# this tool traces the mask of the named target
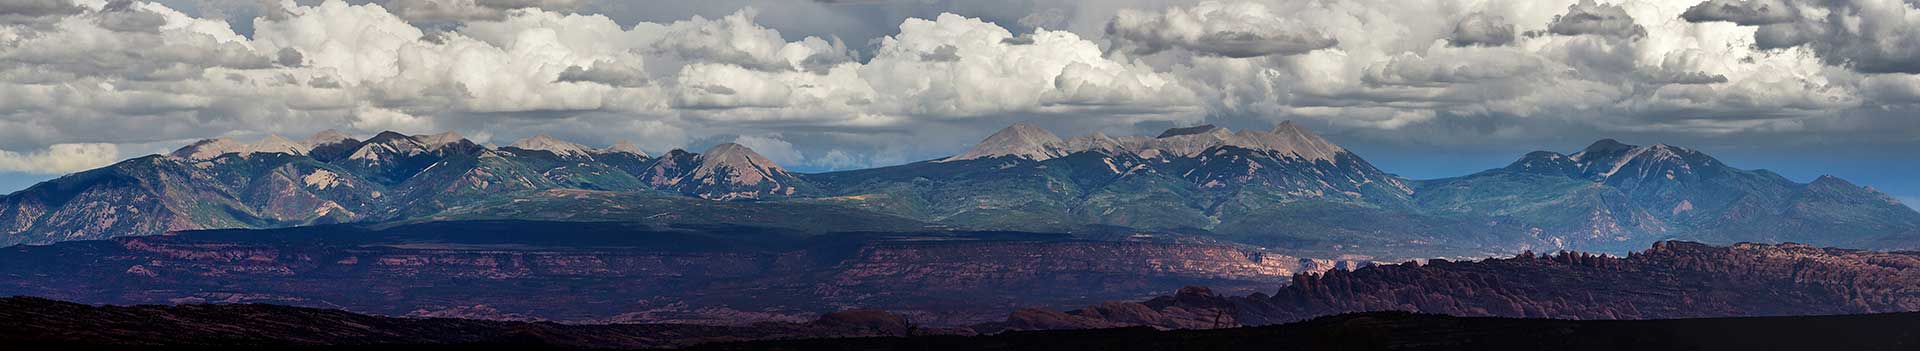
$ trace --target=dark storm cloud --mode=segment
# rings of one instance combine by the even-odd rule
[[[1730,81],[1725,75],[1708,73],[1696,71],[1679,71],[1654,69],[1634,71],[1634,78],[1643,83],[1658,84],[1687,84],[1692,85],[1726,83]]]
[[[1456,22],[1449,38],[1451,44],[1457,46],[1500,46],[1512,43],[1515,38],[1515,27],[1503,17],[1476,12],[1464,17]]]
[[[159,27],[166,24],[166,19],[158,14],[133,8],[133,0],[115,0],[107,4],[98,15],[99,24],[104,28],[120,32],[157,32]]]
[[[276,55],[274,62],[279,65],[285,67],[296,67],[301,65],[304,61],[304,55],[296,49],[292,48],[282,48]]]
[[[1591,0],[1583,0],[1576,4],[1569,6],[1567,13],[1555,16],[1548,26],[1547,31],[1557,35],[1593,35],[1624,38],[1638,38],[1647,35],[1646,29],[1640,25],[1620,6],[1609,4],[1598,4]]]
[[[1159,13],[1123,11],[1106,25],[1105,34],[1123,49],[1139,55],[1147,55],[1175,48],[1185,49],[1200,54],[1236,58],[1297,55],[1338,45],[1337,39],[1317,29],[1274,14],[1264,6],[1251,3],[1235,3],[1231,4],[1206,3],[1192,8],[1175,8]],[[1204,22],[1197,25],[1188,23],[1196,20]]]
[[[9,0],[0,2],[0,16],[10,16],[33,17],[68,15],[80,13],[83,9],[76,5],[70,0]]]
[[[1710,22],[1719,21],[1730,22],[1742,25],[1765,25],[1791,22],[1797,19],[1797,10],[1782,1],[1756,0],[1711,0],[1691,7],[1682,14],[1680,18],[1692,22]]]
[[[1760,26],[1754,36],[1757,47],[1772,49],[1806,46],[1828,64],[1850,68],[1861,73],[1878,74],[1887,73],[1920,74],[1920,9],[1903,0],[1785,0],[1774,2],[1738,2],[1716,0],[1693,7],[1681,18],[1694,22],[1724,21],[1749,26]],[[1825,12],[1825,16],[1799,16],[1797,7],[1817,8]]]
[[[486,20],[497,20],[505,17],[508,11],[525,8],[533,8],[554,11],[571,11],[580,7],[586,1],[580,0],[386,0],[383,4],[394,13],[410,21],[431,22]]]
[[[64,16],[82,13],[85,9],[75,5],[68,0],[8,0],[0,2],[0,25],[15,24],[45,24]]]
[[[580,66],[573,66],[564,71],[558,76],[557,81],[562,82],[580,82],[597,83],[617,87],[637,87],[649,85],[649,79],[643,69],[610,62],[602,62],[589,68],[584,68]]]
[[[931,62],[950,62],[959,61],[958,48],[952,45],[943,45],[930,52],[920,54],[921,60]]]

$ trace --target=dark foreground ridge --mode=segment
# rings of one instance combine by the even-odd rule
[[[1374,312],[1339,315],[1274,326],[1223,329],[1161,331],[1144,327],[1090,330],[1018,331],[985,336],[936,335],[944,330],[918,330],[898,316],[872,311],[840,312],[810,323],[766,323],[737,327],[677,325],[595,325],[381,317],[330,310],[255,304],[99,307],[35,298],[0,298],[0,342],[16,350],[49,349],[515,349],[654,348],[687,347],[697,350],[1406,350],[1911,350],[1920,346],[1920,313],[1625,321],[1583,321],[1449,316],[1400,312]]]
[[[854,310],[826,315],[808,323],[763,322],[745,326],[716,326],[677,324],[617,324],[579,325],[544,322],[517,322],[443,318],[407,318],[374,316],[335,310],[260,304],[229,304],[94,306],[30,297],[0,298],[0,343],[13,350],[39,349],[56,350],[85,349],[362,349],[366,348],[409,349],[424,346],[456,346],[573,349],[631,349],[684,347],[699,344],[750,340],[907,335],[912,327],[902,316],[874,310]]]
[[[1920,347],[1920,313],[1822,316],[1652,320],[1595,320],[1585,321],[1483,317],[1460,317],[1402,312],[1371,312],[1333,316],[1282,325],[1225,329],[1160,331],[1143,327],[1113,329],[1012,332],[979,337],[937,336],[778,341],[708,345],[694,348],[700,350],[1088,350],[1113,351],[1148,350],[1679,350],[1913,350]]]
[[[1511,258],[1456,262],[1440,260],[1368,267],[1351,271],[1331,270],[1323,274],[1302,274],[1272,295],[1226,296],[1196,287],[1144,302],[1111,302],[1067,312],[1030,309],[1015,312],[1002,328],[1018,330],[1073,329],[1149,326],[1172,330],[1280,324],[1345,313],[1394,310],[1460,316],[1598,320],[1635,320],[1769,316],[1838,315],[1920,311],[1920,253],[1817,248],[1798,244],[1737,244],[1725,247],[1669,240],[1621,258],[1573,252],[1545,255],[1527,253]]]

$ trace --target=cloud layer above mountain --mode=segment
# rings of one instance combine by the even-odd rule
[[[1013,121],[1034,121],[1063,131],[1120,134],[1207,122],[1254,129],[1293,119],[1335,135],[1384,142],[1442,145],[1524,143],[1573,134],[1646,135],[1717,140],[1920,144],[1920,10],[1901,0],[1538,1],[1534,0],[1344,0],[1165,3],[1124,1],[700,2],[545,0],[220,1],[32,0],[0,2],[0,148],[0,171],[56,173],[92,167],[160,145],[216,136],[303,135],[332,127],[367,136],[382,129],[418,133],[452,130],[497,145],[543,132],[589,144],[631,140],[649,153],[737,140],[798,169],[845,169],[946,156]]]

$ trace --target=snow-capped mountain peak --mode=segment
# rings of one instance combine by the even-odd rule
[[[1627,144],[1611,139],[1602,139],[1578,152],[1568,155],[1545,151],[1536,151],[1509,165],[1507,169],[1539,173],[1560,174],[1599,181],[1620,182],[1685,180],[1703,172],[1717,174],[1732,172],[1731,168],[1702,152],[1687,148],[1662,144],[1643,146]]]
[[[270,135],[255,143],[242,143],[226,137],[201,140],[170,153],[171,157],[193,160],[211,160],[227,154],[237,154],[244,157],[257,153],[282,153],[292,155],[305,155],[310,148],[301,143],[294,142],[278,135]]]
[[[283,153],[293,155],[304,155],[312,148],[305,144],[293,141],[276,134],[277,135],[270,135],[260,141],[249,145],[249,152],[256,153]]]
[[[1014,156],[1039,161],[1087,151],[1103,151],[1111,153],[1129,152],[1144,158],[1175,157],[1195,157],[1210,149],[1221,146],[1231,146],[1267,152],[1277,157],[1296,158],[1307,161],[1334,161],[1337,155],[1347,151],[1312,132],[1290,122],[1282,122],[1270,131],[1249,130],[1237,132],[1213,125],[1203,125],[1168,129],[1155,137],[1133,136],[1114,138],[1101,133],[1078,136],[1063,140],[1050,132],[1028,123],[1018,123],[996,132],[966,152],[940,161],[945,162],[1004,156]]]
[[[1304,159],[1333,161],[1336,155],[1347,150],[1330,142],[1319,135],[1290,121],[1283,121],[1267,134],[1272,138],[1258,138],[1266,149],[1282,154],[1292,155]]]
[[[176,150],[169,155],[176,158],[196,160],[203,160],[212,159],[224,154],[244,152],[247,148],[246,144],[238,142],[230,138],[220,137],[221,138],[204,139]]]
[[[593,149],[580,144],[557,139],[545,134],[541,134],[532,137],[520,140],[508,146],[511,147],[526,150],[535,150],[546,151],[562,157],[587,157]]]
[[[425,148],[429,150],[437,150],[445,146],[466,140],[462,135],[456,132],[449,131],[441,133],[426,135],[416,135],[411,137],[420,143]]]
[[[374,136],[366,141],[348,157],[348,159],[378,161],[394,156],[408,156],[439,152],[452,145],[465,144],[472,144],[458,133],[449,132],[427,135],[406,135],[391,131],[387,131]]]
[[[420,153],[424,151],[419,142],[411,137],[389,131],[376,135],[368,140],[352,153],[348,158],[354,160],[377,161],[387,158],[391,155],[411,155]]]
[[[641,157],[652,157],[630,141],[622,140],[606,148],[597,150],[597,152],[605,154],[610,153],[626,153]]]
[[[1062,156],[1054,147],[1064,141],[1058,136],[1036,125],[1021,122],[1002,129],[982,141],[966,152],[940,161],[946,162],[1005,156],[1014,156],[1037,160],[1044,160]]]
[[[1223,129],[1210,124],[1206,124],[1197,126],[1172,128],[1162,132],[1162,133],[1154,138],[1161,139],[1180,136],[1202,134],[1215,132]]]
[[[1115,153],[1125,150],[1121,142],[1100,132],[1096,132],[1091,134],[1073,137],[1066,140],[1061,144],[1061,148],[1067,153],[1085,151],[1100,151],[1110,153]]]
[[[1229,130],[1211,125],[1202,125],[1193,127],[1173,128],[1165,131],[1155,138],[1140,141],[1141,145],[1134,146],[1133,150],[1155,150],[1160,155],[1187,157],[1197,156],[1208,149],[1218,146],[1235,144],[1235,135]]]
[[[312,135],[302,142],[310,149],[314,147],[353,140],[352,136],[346,133],[333,129],[329,129]]]

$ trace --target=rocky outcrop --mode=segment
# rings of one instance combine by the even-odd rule
[[[896,338],[890,337],[823,340],[766,341],[698,346],[693,350],[1114,350],[1406,350],[1521,351],[1544,350],[1868,350],[1905,351],[1920,343],[1920,334],[1911,332],[1911,324],[1920,323],[1920,313],[1662,320],[1596,321],[1476,317],[1461,317],[1400,312],[1375,312],[1337,315],[1281,325],[1224,329],[1161,331],[1142,327],[1086,330],[1023,331],[962,338],[942,336]]]
[[[1438,260],[1296,275],[1291,283],[1270,296],[1261,294],[1239,297],[1222,297],[1191,289],[1169,297],[1121,305],[1109,304],[1057,314],[1080,318],[1035,319],[1029,316],[1043,312],[1016,313],[1007,327],[1021,329],[1081,328],[1090,325],[1144,325],[1165,328],[1193,328],[1212,311],[1228,311],[1227,326],[1276,324],[1341,313],[1394,310],[1453,315],[1575,319],[1657,319],[1785,315],[1821,315],[1920,311],[1920,253],[1896,253],[1820,248],[1797,244],[1743,244],[1719,246],[1667,241],[1623,258],[1572,252],[1549,255],[1524,254],[1511,258],[1464,262]],[[1115,318],[1113,311],[1130,311]]]
[[[674,180],[675,189],[687,194],[708,199],[721,200],[788,197],[795,195],[806,184],[777,164],[745,146],[734,143],[723,143],[714,146],[701,153],[692,161],[696,166]]]

